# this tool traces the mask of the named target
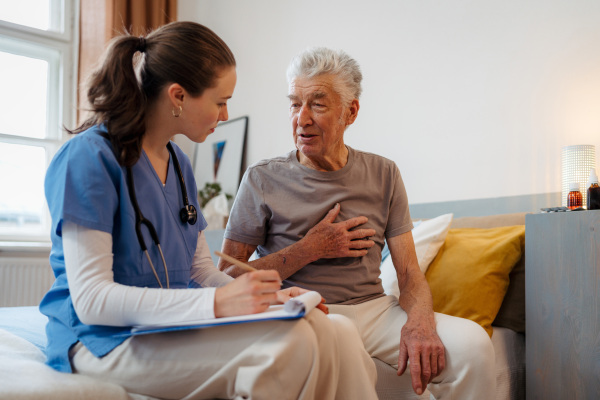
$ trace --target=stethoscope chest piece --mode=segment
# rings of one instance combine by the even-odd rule
[[[183,223],[189,223],[190,225],[194,225],[197,221],[197,213],[196,209],[193,205],[189,204],[185,206],[180,210],[180,218]]]

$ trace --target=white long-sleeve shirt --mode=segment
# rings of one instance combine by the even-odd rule
[[[220,271],[214,266],[206,240],[202,232],[199,233],[198,241],[191,268],[191,279],[203,287],[196,289],[160,289],[129,286],[120,284],[114,281],[113,272],[112,236],[108,233],[84,227],[71,222],[65,221],[62,228],[63,246],[67,278],[74,308],[80,320],[85,324],[117,326],[149,325],[159,323],[169,323],[214,318],[214,305],[215,289],[230,282],[234,279]]]

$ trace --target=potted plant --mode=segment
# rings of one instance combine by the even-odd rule
[[[207,182],[204,187],[198,191],[198,196],[201,208],[204,208],[209,201],[213,198],[221,194],[222,190],[221,186],[218,182],[210,183]],[[233,196],[229,194],[225,193],[227,200],[231,200]]]

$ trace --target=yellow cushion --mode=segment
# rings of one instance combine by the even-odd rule
[[[486,229],[468,228],[449,230],[444,243],[426,273],[426,278],[432,291],[434,311],[473,320],[482,326],[491,337],[493,331],[491,325],[498,313],[509,284],[509,274],[521,256],[524,250],[525,234],[525,225]]]

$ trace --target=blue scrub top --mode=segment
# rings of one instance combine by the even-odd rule
[[[127,338],[123,333],[129,332],[130,327],[93,326],[84,324],[79,320],[73,306],[66,276],[62,240],[62,221],[69,221],[85,227],[110,233],[113,239],[113,263],[114,281],[125,285],[155,288],[159,285],[139,244],[135,231],[135,215],[127,186],[126,169],[118,163],[109,140],[104,137],[107,129],[103,126],[95,126],[77,135],[62,146],[53,159],[46,173],[45,192],[52,220],[50,263],[56,278],[55,282],[40,304],[40,311],[50,318],[46,328],[48,338],[47,353],[47,364],[60,371],[72,372],[68,354],[70,347],[79,340],[97,357],[103,357]],[[180,183],[172,161],[169,161],[167,183],[163,185],[146,155],[143,151],[140,159],[132,168],[135,190],[140,208],[145,218],[151,221],[157,231],[168,269],[171,288],[187,288],[190,284],[190,270],[199,232],[208,225],[200,212],[195,226],[180,222],[179,213],[183,205]],[[189,203],[200,209],[195,194],[197,190],[190,161],[177,145],[172,143],[181,167],[187,190]],[[151,258],[163,285],[166,279],[161,257],[146,228],[142,227],[143,236]]]

